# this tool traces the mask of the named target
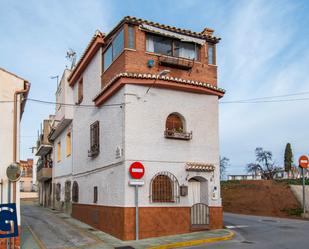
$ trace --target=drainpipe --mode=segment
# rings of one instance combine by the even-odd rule
[[[14,96],[14,107],[13,126],[13,163],[17,163],[17,101],[18,95],[23,94],[27,94],[29,91],[30,87],[30,83],[26,81],[24,81],[24,83],[25,85],[23,90],[19,90],[15,91]],[[17,203],[16,202],[16,182],[13,182],[13,202]],[[10,202],[11,196],[11,183],[12,182],[8,181],[8,192],[9,194],[8,199],[9,201],[7,202]],[[16,247],[15,246],[15,241],[13,238],[12,243],[12,248]]]

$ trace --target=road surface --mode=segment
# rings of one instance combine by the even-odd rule
[[[236,232],[236,236],[233,240],[199,246],[191,247],[189,248],[200,249],[204,248],[219,249],[225,249],[223,248],[232,249],[309,249],[309,221],[290,219],[275,218],[269,217],[254,216],[225,213],[224,216],[224,225]]]

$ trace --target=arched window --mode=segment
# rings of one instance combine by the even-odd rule
[[[71,200],[71,181],[66,181],[65,184],[65,200],[66,202],[70,202]]]
[[[62,184],[58,183],[56,185],[56,200],[59,201],[60,201],[61,197],[61,185]]]
[[[72,193],[72,201],[74,202],[78,202],[79,200],[79,187],[77,182],[75,181],[73,182]]]
[[[179,185],[178,181],[174,175],[168,172],[160,172],[155,175],[151,181],[150,188],[150,201],[153,202],[179,202]]]
[[[173,113],[169,115],[166,120],[166,129],[167,131],[182,132],[184,131],[184,125],[182,119],[178,114]]]

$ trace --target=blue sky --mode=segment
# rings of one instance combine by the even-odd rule
[[[226,101],[304,92],[309,92],[308,79],[309,52],[308,48],[309,36],[309,1],[300,1],[228,0],[197,1],[193,0],[153,1],[106,1],[102,0],[92,1],[34,1],[0,0],[0,66],[29,80],[32,84],[30,98],[54,101],[55,96],[56,82],[49,77],[61,73],[69,62],[64,58],[68,48],[73,48],[80,56],[96,29],[107,32],[124,16],[130,15],[174,26],[200,31],[205,27],[215,28],[216,35],[222,38],[217,48],[217,54],[219,85],[228,91],[222,101]],[[308,154],[309,128],[309,119],[307,115],[309,100],[273,103],[229,104],[220,103],[220,135],[221,155],[230,158],[229,173],[239,173],[243,171],[246,164],[255,160],[254,149],[259,146],[272,151],[277,162],[282,165],[285,143],[290,142],[296,158],[301,154]],[[55,110],[51,105],[41,105],[28,102],[22,121],[21,147],[21,158],[32,157],[29,148],[34,145],[40,122]],[[304,94],[293,98],[304,98],[309,96]]]

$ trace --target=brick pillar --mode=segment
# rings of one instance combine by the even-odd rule
[[[223,228],[223,208],[221,207],[209,207],[209,225],[210,229],[219,229]]]

